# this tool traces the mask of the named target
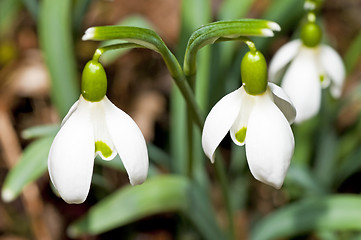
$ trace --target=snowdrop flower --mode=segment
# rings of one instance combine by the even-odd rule
[[[335,50],[328,46],[320,43],[322,35],[320,27],[315,22],[308,22],[301,28],[301,40],[294,40],[281,47],[275,55],[270,64],[269,75],[270,81],[275,82],[283,72],[282,70],[289,62],[290,65],[285,72],[281,85],[292,101],[297,111],[295,122],[298,123],[308,119],[314,116],[319,112],[321,101],[321,89],[330,86],[331,95],[336,98],[340,97],[345,77],[345,70],[342,59]]]
[[[279,189],[282,185],[294,150],[294,138],[290,125],[294,120],[296,113],[294,108],[288,97],[281,88],[272,83],[267,83],[267,69],[266,62],[262,54],[258,51],[254,52],[251,51],[246,54],[241,63],[241,71],[243,86],[223,97],[211,110],[206,119],[202,134],[202,145],[205,153],[213,163],[215,156],[215,151],[218,146],[229,130],[232,139],[234,143],[240,146],[245,145],[248,164],[253,176],[258,180]]]
[[[97,153],[103,160],[112,160],[118,153],[128,173],[131,185],[140,184],[145,181],[148,169],[148,155],[145,140],[140,130],[134,121],[124,112],[111,103],[105,95],[107,88],[107,82],[105,72],[101,64],[95,60],[91,60],[87,64],[84,69],[82,77],[82,93],[79,100],[73,105],[64,119],[60,130],[53,141],[48,158],[48,167],[51,180],[61,197],[68,203],[80,203],[84,202],[88,194],[91,182],[94,160]]]

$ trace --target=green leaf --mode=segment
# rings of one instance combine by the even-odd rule
[[[156,164],[160,165],[169,169],[170,167],[170,157],[168,154],[158,147],[151,143],[147,143],[147,147],[150,160],[154,162]]]
[[[93,0],[73,0],[72,12],[73,24],[73,28],[76,34],[80,33],[80,32],[84,18],[89,7],[92,1]],[[28,1],[30,0],[26,0]]]
[[[31,14],[34,20],[37,20],[38,18],[39,6],[39,2],[36,0],[22,0],[23,4],[25,5],[27,9]]]
[[[352,42],[345,55],[345,65],[347,73],[351,73],[352,69],[353,70],[357,63],[360,58],[361,54],[361,32],[360,30],[358,34],[352,41]]]
[[[337,149],[339,145],[339,142],[336,135],[335,131],[331,128],[325,125],[325,121],[323,121],[324,125],[320,127],[319,140],[317,141],[319,144],[317,147],[317,152],[315,158],[314,174],[316,179],[322,184],[325,189],[330,189],[333,183],[334,178],[329,176],[335,176],[335,171],[339,168],[337,160]]]
[[[0,36],[3,36],[8,30],[9,32],[9,28],[13,26],[12,24],[14,19],[15,18],[17,13],[20,8],[21,4],[20,5],[21,1],[19,0],[1,0],[0,3]]]
[[[48,125],[41,125],[28,128],[24,130],[21,134],[22,138],[27,139],[42,137],[49,136],[54,136],[59,131],[60,127],[58,124],[50,124]]]
[[[78,77],[77,78],[76,64],[73,46],[73,41],[71,33],[71,24],[70,20],[71,12],[71,0],[64,0],[60,1],[54,0],[44,0],[42,2],[39,20],[39,30],[41,47],[44,53],[45,60],[48,67],[52,83],[52,92],[51,97],[60,115],[64,117],[70,108],[77,99],[80,93]]]
[[[288,170],[286,177],[286,183],[294,183],[300,186],[304,189],[310,194],[325,194],[326,190],[322,188],[322,187],[319,182],[315,178],[310,170],[307,166],[308,165],[293,163],[295,164],[291,164]],[[301,194],[303,195],[306,193],[302,192]]]
[[[51,146],[54,136],[49,137],[45,137],[37,140],[30,144],[24,151],[20,159],[16,165],[11,169],[6,178],[2,190],[2,196],[3,200],[8,202],[13,200],[18,197],[21,192],[27,184],[34,181],[38,178],[43,175],[47,168],[47,163],[49,150]]]
[[[110,160],[111,161],[104,160],[99,156],[97,155],[95,158],[95,164],[96,164],[110,168],[121,172],[126,172],[125,168],[118,154],[117,154],[114,159]],[[150,162],[148,172],[148,179],[151,177],[159,174],[159,171],[152,162]],[[149,153],[149,157],[151,161],[153,156]]]
[[[130,223],[150,215],[173,211],[180,211],[186,214],[190,219],[198,228],[206,239],[225,239],[214,220],[214,216],[211,215],[211,211],[207,208],[207,202],[203,202],[204,198],[200,197],[201,191],[187,179],[183,177],[171,175],[162,175],[164,176],[155,177],[138,186],[127,186],[109,196],[90,209],[88,213],[84,216],[70,225],[68,229],[68,234],[72,237],[78,237],[82,235],[90,235],[99,234],[107,231]]]
[[[334,177],[334,181],[336,186],[338,186],[350,176],[355,173],[359,171],[361,167],[361,160],[360,162],[361,156],[361,148],[358,148],[358,149],[348,155],[338,166],[336,170],[336,173]]]
[[[274,212],[256,224],[252,230],[251,240],[260,240],[284,238],[298,235],[299,234],[314,231],[334,230],[337,231],[350,231],[361,230],[361,197],[356,195],[334,195],[321,198],[312,198],[291,204]]]
[[[248,12],[254,1],[255,0],[245,0],[241,1],[237,0],[224,0],[221,5],[220,10],[218,14],[220,20],[229,20],[233,19],[242,18],[246,16]]]

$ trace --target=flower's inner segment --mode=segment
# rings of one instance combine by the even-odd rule
[[[92,105],[92,116],[94,136],[95,148],[95,153],[99,155],[103,160],[112,160],[117,154],[117,152],[114,145],[109,133],[106,122],[104,109],[102,100],[99,102],[95,102],[91,103]]]
[[[96,153],[99,152],[106,158],[110,157],[111,156],[113,152],[111,148],[105,143],[101,141],[96,141],[95,144],[95,151]]]
[[[245,127],[241,128],[235,135],[235,136],[237,140],[238,141],[242,144],[244,143],[246,135],[247,128]]]
[[[330,80],[326,75],[321,73],[319,76],[320,81],[321,83],[321,87],[323,88],[327,88],[330,84]]]
[[[320,82],[323,83],[325,79],[325,76],[324,75],[320,75],[319,78],[320,78]]]

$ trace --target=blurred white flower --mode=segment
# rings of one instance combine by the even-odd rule
[[[222,98],[211,110],[206,119],[202,135],[202,144],[205,154],[214,162],[214,155],[216,149],[229,130],[234,143],[240,146],[245,145],[248,164],[252,173],[255,178],[278,189],[282,186],[294,149],[294,139],[290,124],[294,121],[296,114],[295,109],[287,96],[281,88],[272,83],[268,83],[266,91],[258,95],[252,95],[248,94],[243,86]]]
[[[298,123],[311,118],[319,112],[321,101],[321,89],[330,86],[331,95],[336,98],[340,97],[345,77],[345,69],[342,59],[336,51],[327,45],[319,44],[313,47],[308,47],[303,44],[301,40],[293,40],[279,49],[270,63],[269,70],[269,77],[270,81],[274,82],[278,79],[282,69],[290,62],[290,66],[285,71],[281,86],[289,96],[297,111],[295,122]]]
[[[129,176],[130,181],[132,185],[140,184],[146,180],[148,169],[148,155],[145,140],[140,130],[134,121],[124,112],[111,103],[105,95],[102,100],[93,102],[85,100],[81,94],[79,100],[72,107],[64,119],[60,130],[54,140],[49,153],[48,162],[49,173],[52,182],[62,198],[69,203],[80,203],[84,202],[88,194],[91,182],[94,160],[96,153],[105,160],[112,160],[118,153]]]

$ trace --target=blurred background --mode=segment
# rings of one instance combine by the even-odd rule
[[[276,190],[253,179],[246,163],[244,149],[232,145],[228,135],[219,147],[228,186],[222,187],[219,174],[205,157],[200,146],[199,129],[195,130],[194,156],[197,163],[192,181],[185,176],[187,146],[185,116],[187,111],[183,99],[175,87],[161,56],[157,53],[146,49],[137,49],[117,51],[104,55],[101,60],[108,76],[108,98],[132,117],[141,129],[147,141],[151,165],[148,179],[142,188],[129,188],[128,178],[118,157],[109,163],[96,158],[92,185],[87,200],[82,205],[69,205],[56,196],[50,184],[47,169],[47,156],[52,140],[59,128],[61,120],[79,96],[81,73],[86,62],[91,59],[96,48],[105,43],[80,40],[84,32],[90,26],[122,24],[150,28],[159,34],[169,48],[177,57],[181,65],[189,35],[201,25],[212,21],[243,18],[261,18],[278,22],[283,30],[273,38],[254,38],[257,48],[263,52],[268,62],[281,46],[298,35],[300,24],[305,17],[302,0],[112,0],[0,0],[0,185],[3,190],[3,198],[0,202],[0,239],[157,239],[228,239],[229,235],[236,239],[361,239],[361,103],[361,0],[325,0],[317,15],[324,32],[323,42],[336,49],[345,61],[347,76],[341,99],[335,100],[323,89],[322,109],[315,118],[293,127],[296,143],[295,154],[283,188]],[[197,97],[204,114],[224,95],[240,86],[239,65],[246,48],[240,43],[225,42],[201,49],[199,56],[197,82],[201,90]],[[3,189],[12,189],[13,195],[7,199]],[[231,209],[232,219],[226,216]]]

